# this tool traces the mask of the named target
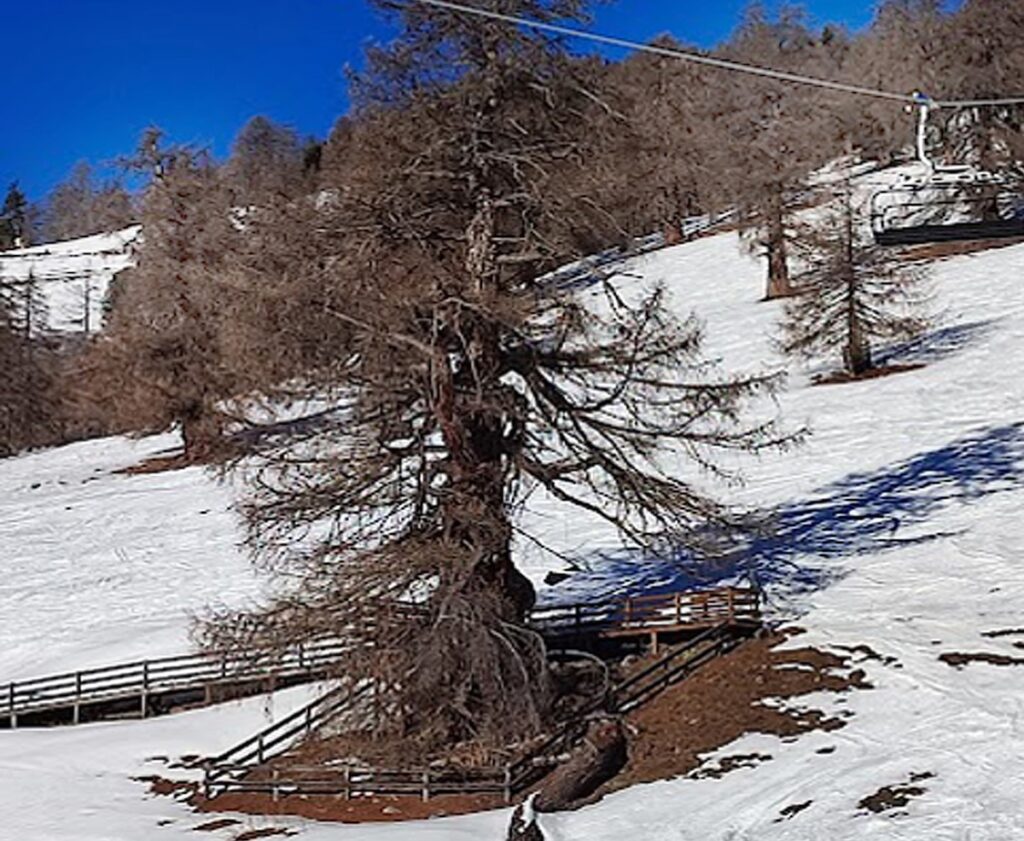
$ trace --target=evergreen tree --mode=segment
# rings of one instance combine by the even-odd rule
[[[225,168],[225,175],[235,191],[235,204],[241,207],[261,206],[275,201],[291,199],[302,192],[307,183],[306,172],[315,172],[318,159],[316,147],[308,144],[303,147],[296,132],[290,128],[277,124],[262,115],[249,120],[239,133],[232,147],[231,154]]]
[[[61,241],[124,228],[136,220],[136,214],[132,198],[122,183],[115,179],[102,183],[98,183],[89,164],[83,161],[76,164],[68,178],[56,186],[47,197],[44,213],[43,232],[47,241]]]
[[[20,190],[17,182],[13,182],[8,189],[0,213],[0,250],[8,249],[16,247],[23,247],[28,244],[28,203],[24,193]]]

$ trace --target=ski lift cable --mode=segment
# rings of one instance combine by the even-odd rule
[[[704,55],[679,49],[659,46],[592,32],[580,29],[479,8],[448,0],[413,0],[420,4],[565,36],[676,59],[737,72],[856,95],[865,96],[913,105],[921,105],[920,93],[905,94],[848,84]],[[1024,96],[1001,99],[957,100],[929,99],[930,107],[937,108],[994,107],[1024,104]]]

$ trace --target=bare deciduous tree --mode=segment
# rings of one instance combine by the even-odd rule
[[[674,317],[661,288],[639,293],[608,283],[593,302],[544,281],[544,273],[619,235],[617,224],[592,197],[601,187],[584,177],[596,142],[590,114],[605,110],[592,63],[571,60],[560,42],[413,3],[379,0],[404,28],[392,46],[371,52],[369,73],[354,80],[360,112],[345,128],[343,156],[327,148],[323,193],[304,262],[315,293],[309,302],[349,328],[333,359],[308,378],[311,386],[346,399],[338,423],[266,445],[248,509],[252,546],[266,562],[302,582],[258,615],[228,615],[204,628],[207,645],[328,633],[366,639],[343,664],[346,672],[375,680],[379,733],[395,738],[404,751],[473,739],[490,744],[535,734],[549,718],[554,703],[542,643],[522,625],[535,595],[511,554],[517,512],[536,488],[613,524],[634,541],[648,546],[686,543],[695,527],[728,521],[728,511],[693,484],[701,467],[718,472],[712,453],[720,449],[753,450],[779,443],[771,424],[744,424],[746,403],[778,387],[776,376],[725,377],[701,356],[702,329],[696,320]],[[495,8],[544,20],[580,16],[585,8],[579,0],[517,0]]]
[[[858,222],[848,186],[826,217],[816,227],[804,226],[800,238],[800,257],[804,267],[797,279],[796,295],[787,302],[782,326],[781,349],[790,354],[812,357],[839,352],[845,369],[851,375],[858,376],[870,371],[875,364],[872,354],[872,343],[913,338],[927,329],[929,322],[926,314],[928,297],[922,268],[901,261],[900,255],[871,244]]]
[[[48,196],[45,203],[43,225],[43,235],[47,241],[60,241],[119,229],[136,222],[136,214],[131,195],[117,179],[97,184],[91,165],[83,161],[76,165],[67,179],[55,187]]]

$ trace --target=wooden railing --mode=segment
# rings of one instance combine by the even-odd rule
[[[246,764],[230,770],[232,775],[208,776],[204,785],[208,797],[227,792],[243,794],[267,794],[274,798],[291,795],[315,796],[320,795],[340,796],[345,799],[370,796],[420,796],[425,802],[436,796],[484,794],[499,795],[508,803],[514,795],[509,767],[469,769],[426,768],[411,770],[392,770],[345,764],[338,767],[290,765],[283,769],[273,767],[254,769]]]
[[[726,623],[709,629],[681,646],[674,647],[654,663],[614,687],[611,708],[616,712],[624,714],[642,705],[666,688],[680,681],[701,666],[730,650],[742,641],[742,636],[730,633],[730,626]]]
[[[593,635],[619,635],[668,628],[691,628],[710,627],[724,622],[731,624],[760,622],[759,593],[756,589],[727,587],[710,590],[631,597],[615,600],[534,609],[530,617],[530,625],[547,637],[569,637]]]
[[[151,697],[177,690],[267,679],[284,678],[321,672],[345,650],[343,644],[335,639],[306,643],[282,654],[256,651],[240,656],[201,654],[170,657],[77,671],[39,678],[10,682],[0,687],[0,717],[6,717],[13,728],[17,726],[19,717],[50,710],[71,709],[73,722],[78,723],[81,709],[86,706],[126,698],[139,698],[139,715],[145,717]]]
[[[309,733],[319,725],[352,709],[365,690],[355,693],[337,689],[225,753],[202,763],[205,769],[204,789],[208,798],[227,792],[268,794],[275,798],[290,795],[330,795],[346,797],[380,795],[419,795],[424,799],[444,794],[496,794],[508,802],[531,787],[556,767],[585,735],[590,715],[600,711],[626,713],[637,708],[703,665],[739,644],[755,624],[745,620],[756,614],[737,610],[691,639],[670,649],[651,665],[614,686],[606,698],[597,699],[546,740],[507,766],[466,772],[443,769],[382,770],[353,765],[311,767],[303,765],[279,767],[265,765],[268,760],[281,755],[300,735]],[[732,602],[735,608],[741,602],[737,595],[754,591],[736,591]]]

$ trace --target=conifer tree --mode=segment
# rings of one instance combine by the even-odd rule
[[[912,339],[929,327],[927,312],[928,297],[923,269],[905,262],[900,255],[874,245],[856,215],[851,191],[848,184],[822,221],[814,226],[804,226],[799,235],[801,270],[798,274],[794,296],[786,302],[779,341],[780,348],[784,353],[810,358],[827,357],[838,352],[846,373],[860,377],[875,367],[874,350],[880,342]]]
[[[267,641],[369,628],[374,639],[348,653],[345,673],[374,680],[380,702],[375,726],[405,751],[473,739],[489,744],[536,733],[551,716],[555,700],[541,641],[523,626],[535,593],[512,556],[515,516],[531,491],[540,489],[618,527],[628,539],[646,546],[685,543],[696,527],[729,521],[725,507],[696,487],[693,472],[714,468],[717,449],[755,449],[775,443],[772,426],[742,422],[747,402],[778,386],[774,376],[727,377],[702,359],[698,321],[674,316],[661,289],[622,297],[607,288],[607,300],[593,305],[542,280],[545,273],[614,240],[619,231],[594,198],[602,186],[585,178],[597,140],[590,115],[604,111],[595,63],[574,61],[560,42],[500,24],[410,2],[377,1],[396,15],[401,34],[392,46],[372,51],[368,73],[356,79],[357,116],[343,127],[344,153],[325,150],[324,200],[314,223],[297,230],[318,308],[349,328],[332,361],[306,376],[317,391],[347,396],[345,422],[313,434],[272,442],[248,508],[251,542],[263,561],[281,565],[298,587],[258,615],[229,616],[206,629],[212,645],[253,633]],[[586,7],[578,0],[490,0],[483,6],[547,21],[580,16]]]
[[[27,246],[28,224],[28,203],[24,194],[20,189],[17,182],[13,182],[8,189],[0,213],[0,250]]]

